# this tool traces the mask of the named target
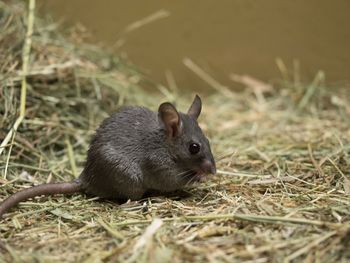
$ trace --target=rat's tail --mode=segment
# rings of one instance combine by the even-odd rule
[[[64,182],[62,183],[54,183],[44,184],[36,186],[26,189],[20,191],[10,196],[6,199],[0,204],[0,218],[10,209],[22,201],[38,196],[43,195],[66,194],[71,194],[83,191],[81,185],[79,182]]]

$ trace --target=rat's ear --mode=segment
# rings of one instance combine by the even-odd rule
[[[176,109],[171,103],[167,102],[160,104],[158,111],[159,117],[162,121],[163,122],[166,129],[166,134],[168,138],[172,138],[178,136],[182,131],[182,124],[180,116]]]
[[[197,119],[201,112],[202,104],[200,97],[197,95],[196,95],[192,104],[189,109],[187,114],[192,117],[196,119]]]

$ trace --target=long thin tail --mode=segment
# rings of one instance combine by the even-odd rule
[[[42,195],[66,194],[71,194],[76,193],[82,191],[81,186],[78,182],[64,182],[62,183],[54,183],[44,184],[36,186],[26,189],[20,191],[10,196],[3,201],[0,205],[0,218],[11,208],[15,206],[19,203],[30,198]]]

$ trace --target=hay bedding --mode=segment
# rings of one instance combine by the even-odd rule
[[[204,97],[204,111],[200,119],[201,125],[210,138],[217,161],[218,174],[207,181],[186,190],[187,196],[156,197],[121,205],[86,197],[82,195],[43,197],[23,203],[13,210],[0,222],[1,248],[0,261],[7,262],[219,262],[345,262],[350,260],[349,244],[350,216],[350,103],[349,86],[326,87],[323,73],[319,72],[311,83],[301,83],[295,71],[288,71],[279,60],[284,79],[271,85],[255,82],[253,78],[233,76],[234,80],[249,85],[244,91],[237,93],[214,82],[188,58],[185,64],[214,88],[215,92]],[[1,142],[7,136],[20,113],[21,103],[23,63],[28,60],[25,117],[10,140],[1,149],[0,164],[1,170],[0,200],[21,189],[45,182],[70,180],[80,173],[91,135],[102,119],[122,105],[127,104],[143,105],[156,109],[160,101],[175,100],[181,110],[190,102],[192,95],[179,96],[177,92],[163,89],[151,95],[141,88],[145,78],[125,62],[83,42],[76,31],[71,31],[69,40],[60,36],[55,25],[35,17],[34,32],[30,37],[31,49],[26,55],[23,50],[28,36],[28,8],[19,2],[0,3],[1,36],[0,41],[0,134]]]

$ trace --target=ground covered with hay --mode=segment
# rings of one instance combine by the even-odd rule
[[[220,85],[188,59],[184,63],[213,88],[211,95],[202,95],[204,107],[200,122],[211,141],[219,172],[205,182],[187,189],[186,193],[168,197],[156,197],[120,205],[87,197],[83,195],[43,197],[21,203],[0,221],[0,262],[315,262],[349,262],[350,256],[350,87],[343,84],[332,87],[326,86],[323,73],[319,72],[311,83],[301,83],[297,70],[289,70],[278,61],[284,79],[269,85],[258,82],[250,77],[232,75],[233,79],[247,85],[245,89],[239,93]],[[0,1],[0,138],[3,143],[0,149],[0,200],[19,190],[45,182],[68,181],[78,176],[83,164],[91,135],[102,119],[125,104],[143,105],[156,110],[161,101],[175,101],[180,109],[184,110],[194,95],[162,87],[149,91],[141,87],[148,81],[123,61],[83,42],[79,32],[72,30],[67,39],[58,35],[56,26],[35,17],[33,34],[27,34],[31,23],[25,6],[18,4],[7,5]],[[10,131],[23,111],[23,90],[26,91],[25,117],[19,123],[17,132]],[[23,84],[23,71],[27,77]]]

